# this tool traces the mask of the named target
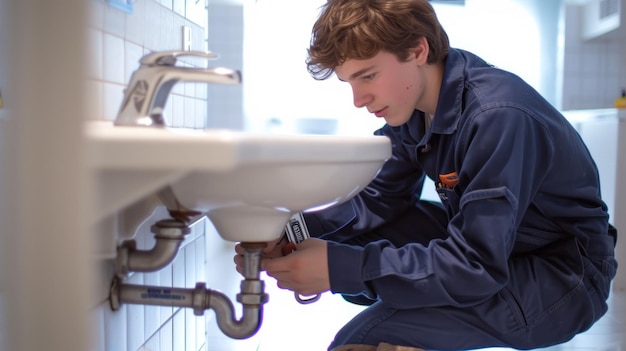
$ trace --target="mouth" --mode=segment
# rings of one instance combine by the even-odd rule
[[[385,108],[375,111],[371,112],[377,117],[384,117],[386,113],[388,108],[386,106]]]

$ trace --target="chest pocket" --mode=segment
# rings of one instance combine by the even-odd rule
[[[459,181],[457,172],[451,172],[446,174],[438,174],[438,180],[439,180],[436,184],[436,190],[442,203],[447,210],[448,218],[451,219],[459,210],[459,196],[454,189]]]
[[[448,218],[451,219],[459,210],[459,196],[454,189],[452,189],[441,187],[437,187],[436,191],[437,191],[439,197],[442,204],[445,208],[447,212]]]

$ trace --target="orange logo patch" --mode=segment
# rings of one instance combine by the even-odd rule
[[[439,179],[442,185],[446,188],[450,189],[454,187],[454,186],[458,184],[458,176],[457,172],[450,172],[452,173],[445,174],[441,174],[439,175]]]

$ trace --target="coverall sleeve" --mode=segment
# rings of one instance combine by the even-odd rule
[[[508,281],[508,259],[515,241],[516,231],[524,213],[549,167],[554,150],[548,131],[543,125],[521,109],[500,107],[481,112],[467,122],[459,132],[454,158],[458,160],[459,182],[453,189],[446,189],[447,201],[443,201],[448,209],[450,219],[447,229],[448,238],[432,240],[427,246],[414,243],[397,248],[384,241],[374,242],[360,248],[332,242],[328,242],[328,258],[331,288],[333,292],[348,294],[364,294],[373,299],[380,299],[397,308],[412,308],[443,305],[466,306],[483,301],[501,289]],[[421,228],[414,228],[417,234]]]
[[[373,134],[386,136],[391,139],[392,149],[392,157],[385,162],[373,181],[356,196],[347,202],[319,211],[304,214],[307,228],[311,236],[337,242],[343,242],[393,220],[410,206],[414,205],[420,194],[424,181],[425,176],[423,170],[410,161],[399,137],[389,125],[378,130]]]

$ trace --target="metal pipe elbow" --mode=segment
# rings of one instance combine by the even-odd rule
[[[166,266],[173,261],[177,254],[182,243],[183,239],[171,239],[157,238],[155,245],[151,250],[130,250],[128,253],[128,258],[127,267],[128,271],[145,272],[150,272],[159,270]]]
[[[255,334],[260,328],[262,320],[262,305],[243,305],[242,317],[239,321],[235,317],[234,307],[229,298],[221,292],[211,290],[208,297],[208,307],[214,310],[216,315],[216,319],[218,326],[223,333],[228,336],[235,339],[245,339]]]

